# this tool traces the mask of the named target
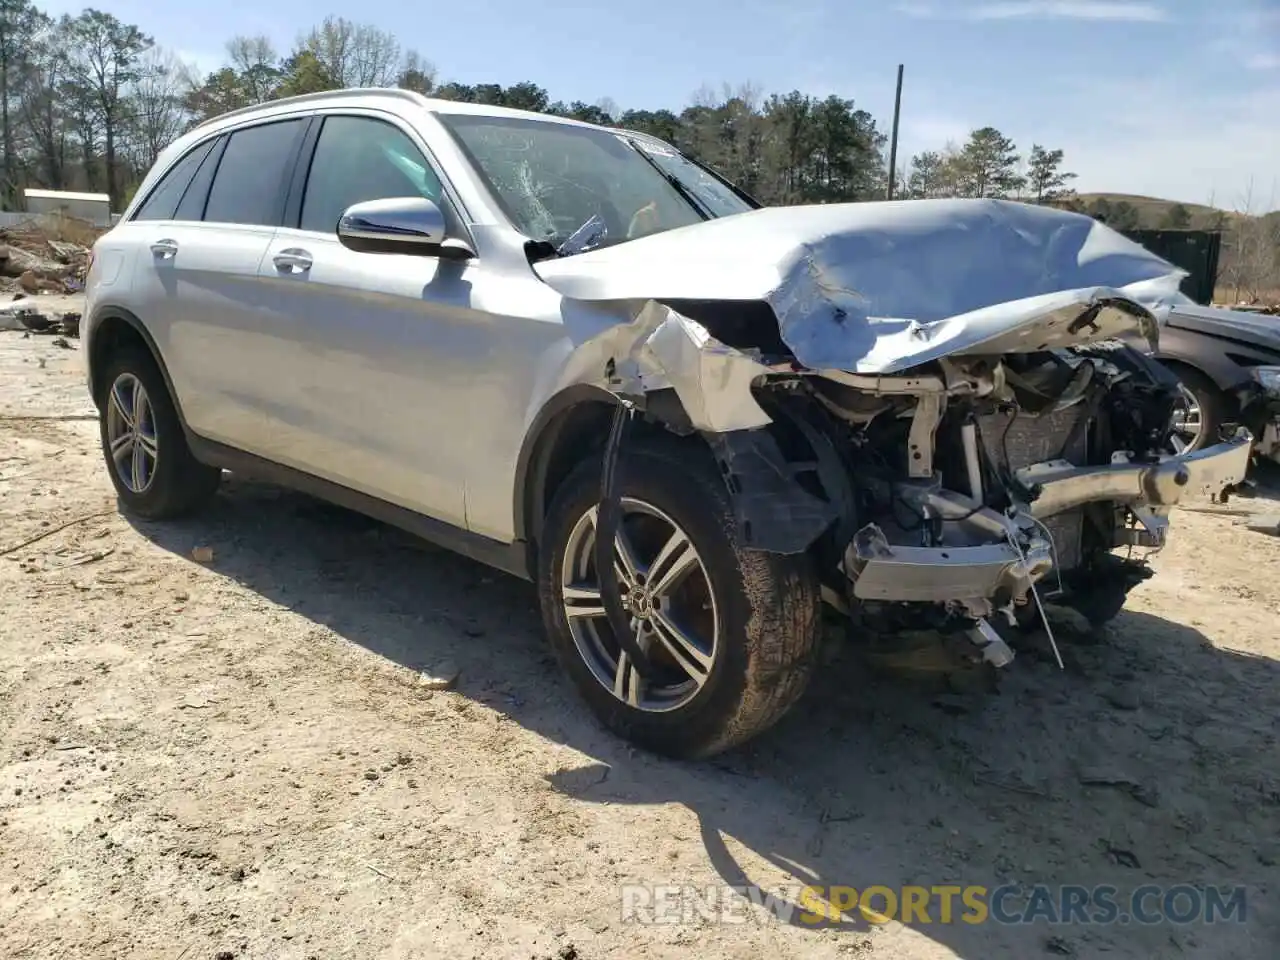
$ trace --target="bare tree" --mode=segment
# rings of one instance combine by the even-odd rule
[[[368,24],[357,24],[340,17],[329,16],[302,39],[299,49],[313,55],[329,78],[339,87],[393,86],[402,74],[401,47],[393,34]]]
[[[137,77],[130,90],[132,141],[135,165],[140,170],[149,169],[155,162],[160,152],[182,132],[189,119],[183,104],[184,95],[189,86],[190,70],[173,55],[157,47],[148,51],[140,59]]]
[[[436,68],[416,51],[408,50],[404,55],[396,85],[425,95],[432,93],[435,87],[436,75]]]
[[[129,102],[126,93],[139,79],[139,57],[153,45],[151,38],[134,25],[123,23],[111,14],[88,8],[69,23],[69,38],[72,42],[72,73],[76,84],[89,103],[103,132],[106,184],[113,208],[118,208],[121,192],[117,171],[119,138],[128,121]]]
[[[21,84],[20,78],[29,50],[41,23],[42,15],[28,0],[0,0],[0,139],[2,143],[3,181],[0,191],[9,205],[16,199],[18,188],[18,177],[11,110],[14,94]]]
[[[271,99],[279,85],[282,73],[279,54],[267,36],[245,36],[237,35],[226,44],[230,65],[237,75],[244,99],[250,104],[262,103]]]
[[[63,94],[70,79],[70,67],[64,26],[43,17],[24,61],[19,87],[18,116],[34,154],[34,163],[38,181],[54,189],[64,188],[68,182],[69,123]]]
[[[1222,280],[1233,289],[1233,298],[1238,302],[1258,303],[1263,295],[1280,289],[1280,217],[1258,215],[1252,180],[1237,207],[1226,232],[1224,266],[1220,273]],[[1265,208],[1274,207],[1274,194]]]

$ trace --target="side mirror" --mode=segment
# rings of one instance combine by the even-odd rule
[[[431,200],[419,197],[397,197],[367,201],[355,204],[345,210],[338,223],[337,234],[341,244],[356,252],[389,253],[440,257],[450,259],[469,259],[476,254],[464,241],[447,238],[445,217],[439,207]]]

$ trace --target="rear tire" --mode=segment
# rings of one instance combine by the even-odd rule
[[[641,646],[662,675],[643,681],[626,670],[618,671],[620,648],[592,599],[594,515],[600,496],[601,464],[593,460],[580,464],[556,491],[539,545],[538,584],[544,624],[557,657],[597,717],[613,732],[659,754],[682,758],[707,757],[746,741],[775,723],[802,694],[810,677],[820,633],[820,591],[811,558],[745,550],[738,542],[728,491],[705,447],[664,439],[641,440],[620,453],[617,481],[623,504],[622,532],[636,572],[632,613],[652,613],[632,620],[642,628]],[[671,591],[661,597],[665,571],[688,559],[688,571]],[[663,549],[682,535],[693,549],[663,563]],[[673,644],[666,627],[674,623],[686,642]]]
[[[199,463],[191,452],[173,401],[154,358],[142,348],[130,346],[116,351],[102,367],[98,401],[100,434],[105,463],[121,503],[127,512],[148,519],[167,519],[186,515],[205,505],[216,493],[222,470]]]

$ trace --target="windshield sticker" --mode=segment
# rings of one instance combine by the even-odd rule
[[[672,150],[654,143],[639,139],[633,139],[630,142],[640,149],[649,154],[662,157],[673,158],[677,156],[676,152]]]

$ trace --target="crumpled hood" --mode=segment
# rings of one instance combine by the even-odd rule
[[[1280,318],[1190,303],[1175,305],[1168,313],[1166,322],[1170,326],[1208,335],[1224,337],[1274,350],[1280,350]]]
[[[585,301],[767,301],[777,318],[781,337],[800,363],[810,368],[889,373],[950,354],[1015,352],[1076,343],[1133,330],[1151,315],[1124,291],[1127,286],[1174,291],[1185,273],[1092,218],[1050,208],[998,200],[937,200],[763,208],[535,265],[538,275],[562,296]],[[1093,325],[1075,323],[1089,312]]]

